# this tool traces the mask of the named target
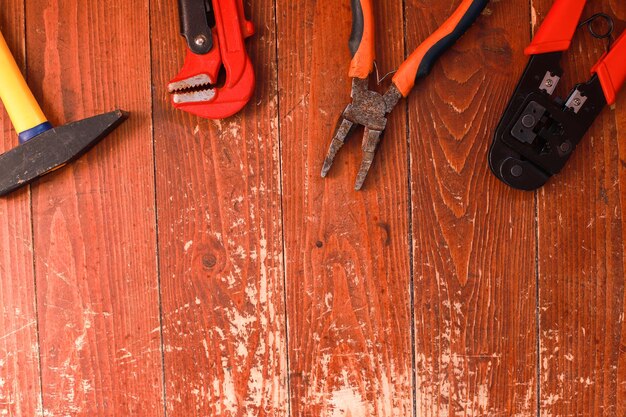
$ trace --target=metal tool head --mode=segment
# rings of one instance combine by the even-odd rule
[[[221,119],[229,117],[237,113],[248,103],[254,92],[255,86],[255,76],[252,64],[248,57],[235,68],[223,64],[218,45],[215,45],[212,51],[206,55],[197,55],[189,50],[182,70],[168,85],[168,90],[171,95],[173,106],[179,109],[204,118],[213,119]],[[220,71],[224,65],[225,71],[224,79],[220,80]]]
[[[577,84],[565,99],[554,96],[557,85],[564,74],[560,64],[562,52],[554,52],[532,56],[522,77],[500,121],[489,152],[489,165],[495,176],[506,184],[517,189],[531,191],[542,187],[553,176],[560,172],[571,157],[575,149],[607,103],[598,77],[594,75],[588,82]]]
[[[352,78],[352,101],[343,112],[332,141],[321,172],[321,177],[326,177],[339,150],[357,126],[364,126],[364,134],[362,142],[363,157],[355,185],[356,191],[361,189],[373,162],[376,150],[386,126],[387,116],[403,96],[393,84],[384,95],[368,89],[369,79]]]
[[[252,97],[255,86],[254,69],[245,48],[244,40],[254,34],[254,26],[245,17],[242,0],[214,1],[197,2],[196,0],[179,0],[182,34],[186,38],[189,47],[184,65],[180,72],[168,85],[174,107],[201,117],[212,119],[223,119],[240,111]],[[210,45],[204,41],[211,39]],[[196,41],[200,41],[200,48]],[[205,34],[210,31],[210,36]]]
[[[4,196],[18,189],[78,158],[85,153],[110,133],[128,117],[128,113],[117,110],[108,113],[92,117],[49,130],[5,153],[0,156],[0,196]]]
[[[177,75],[172,79],[168,85],[168,91],[171,95],[174,106],[179,107],[186,104],[201,103],[208,103],[215,99],[216,95],[215,86],[218,81],[218,76],[222,63],[219,49],[219,45],[216,44],[210,52],[204,55],[198,55],[188,49],[183,67]]]

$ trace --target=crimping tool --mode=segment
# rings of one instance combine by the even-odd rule
[[[399,68],[392,80],[392,84],[384,95],[368,89],[370,75],[373,71],[375,51],[374,18],[372,0],[352,0],[353,19],[352,24],[352,32],[349,44],[353,58],[350,66],[349,75],[352,80],[352,101],[343,112],[322,169],[321,176],[326,177],[340,148],[359,125],[364,126],[365,130],[362,145],[364,155],[355,185],[356,191],[361,189],[374,159],[375,153],[387,123],[387,116],[403,97],[407,97],[418,79],[427,76],[436,60],[466,32],[486,7],[488,0],[464,0],[447,21],[421,44],[416,49]]]
[[[604,14],[596,15],[579,24],[587,0],[557,0],[554,4],[530,45],[525,49],[525,54],[530,56],[530,60],[499,124],[489,155],[490,168],[497,177],[511,187],[523,190],[534,190],[540,188],[554,175],[560,172],[571,156],[574,150],[605,106],[614,104],[618,93],[626,79],[626,32],[619,37],[591,70],[593,75],[589,81],[576,85],[565,100],[551,97],[564,73],[560,63],[564,51],[569,49],[574,34],[579,26],[588,25],[594,37],[610,39],[613,29],[613,20]],[[598,17],[607,20],[609,28],[606,34],[597,34],[591,26]]]
[[[205,118],[218,119],[229,117],[241,110],[251,98],[255,87],[255,76],[253,67],[245,48],[245,39],[254,34],[254,25],[245,18],[243,0],[178,0],[181,34],[186,40],[188,49],[184,65],[180,72],[168,85],[174,107]]]

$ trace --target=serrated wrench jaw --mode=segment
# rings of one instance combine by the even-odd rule
[[[200,74],[189,78],[173,82],[168,85],[168,90],[171,95],[174,105],[180,104],[210,102],[216,97],[216,90],[211,86],[215,83],[208,74]]]
[[[192,76],[184,79],[173,81],[168,84],[168,93],[175,94],[187,90],[199,88],[206,86],[207,87],[216,82],[207,74],[200,74],[198,75]]]
[[[242,110],[250,100],[254,94],[255,84],[255,76],[253,67],[250,61],[247,60],[243,73],[237,84],[230,86],[225,85],[220,87],[192,92],[188,92],[173,96],[174,107],[203,118],[212,119],[223,119],[232,116]]]

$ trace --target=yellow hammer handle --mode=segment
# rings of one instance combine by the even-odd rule
[[[16,131],[20,134],[42,125],[47,124],[47,120],[40,107],[28,86],[1,32],[0,35],[0,98],[4,105]]]

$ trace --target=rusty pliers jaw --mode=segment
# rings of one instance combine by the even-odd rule
[[[358,126],[364,126],[364,135],[362,141],[363,156],[355,185],[355,190],[361,189],[373,162],[377,148],[387,124],[387,116],[394,108],[403,96],[393,84],[384,95],[368,89],[369,79],[353,78],[351,95],[352,101],[343,112],[327,154],[321,173],[321,177],[326,177],[341,147]]]

